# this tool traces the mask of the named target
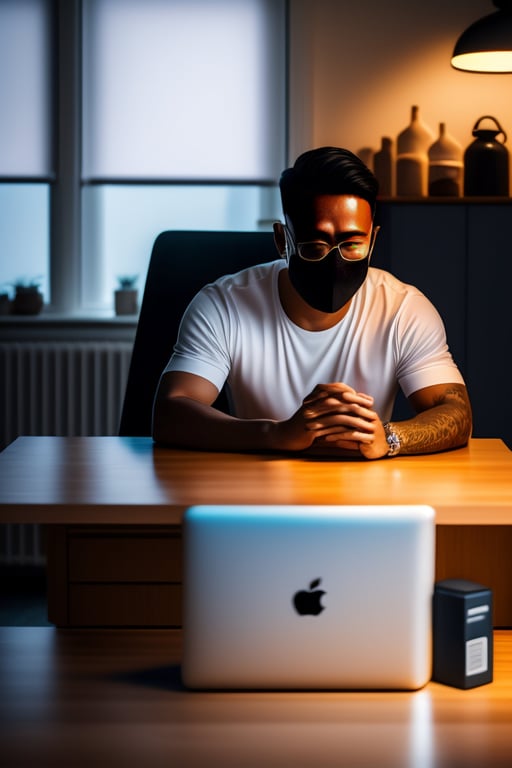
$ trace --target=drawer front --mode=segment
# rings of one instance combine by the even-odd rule
[[[75,627],[181,627],[181,586],[172,584],[71,584],[69,590],[69,626]]]
[[[73,582],[82,581],[92,582],[96,581],[149,582],[181,582],[182,562],[181,536],[179,534],[125,533],[119,531],[114,533],[73,533],[69,536],[68,545],[69,580]]]

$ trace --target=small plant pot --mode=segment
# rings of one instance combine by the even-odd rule
[[[41,292],[33,290],[28,291],[24,290],[17,290],[13,300],[11,310],[12,314],[23,315],[36,315],[40,313],[43,307],[43,296]]]
[[[119,289],[114,292],[115,306],[115,315],[135,315],[138,311],[138,289]]]
[[[10,298],[8,293],[0,293],[0,315],[6,315],[10,313],[11,309],[11,303]]]

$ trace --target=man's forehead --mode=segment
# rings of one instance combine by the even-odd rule
[[[315,196],[306,201],[292,218],[287,217],[295,230],[306,228],[318,228],[324,225],[333,226],[337,229],[357,229],[364,230],[372,227],[372,212],[370,204],[363,198],[350,194],[337,195],[330,194]]]

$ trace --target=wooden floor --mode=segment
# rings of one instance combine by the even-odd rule
[[[114,766],[129,768],[224,766],[228,768],[309,768],[339,767],[360,768],[493,768],[512,765],[512,632],[495,632],[495,682],[467,692],[433,683],[418,692],[242,693],[188,692],[182,688],[179,667],[181,634],[171,630],[62,630],[39,628],[0,628],[0,764],[6,768],[40,766],[75,768]]]

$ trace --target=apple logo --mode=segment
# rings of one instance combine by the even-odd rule
[[[310,583],[309,590],[301,590],[295,593],[293,600],[294,607],[299,615],[318,615],[323,611],[325,606],[321,605],[321,598],[326,592],[320,589],[315,589],[321,584],[321,579],[317,578]]]

